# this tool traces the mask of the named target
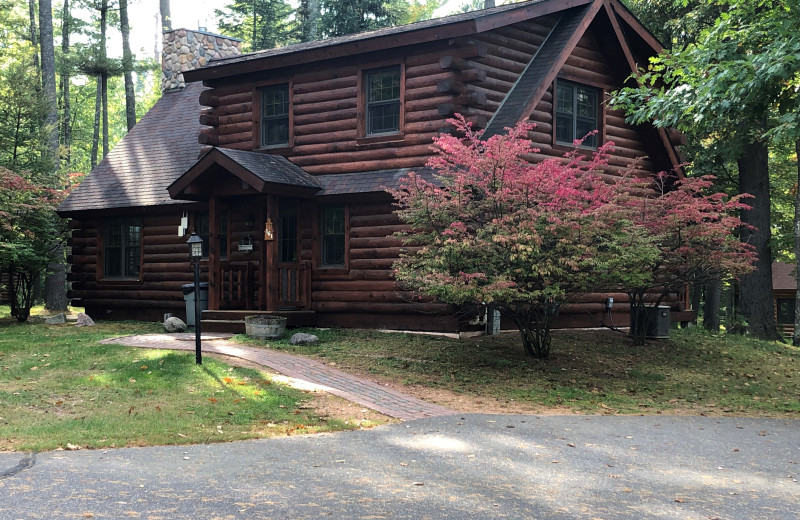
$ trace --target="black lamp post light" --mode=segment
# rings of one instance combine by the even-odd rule
[[[200,313],[199,292],[199,263],[203,255],[203,240],[193,231],[187,242],[189,249],[190,257],[194,267],[194,300],[195,326],[196,364],[202,364],[201,341]]]

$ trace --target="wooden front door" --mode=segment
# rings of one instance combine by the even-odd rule
[[[284,310],[306,310],[310,308],[311,285],[311,263],[300,259],[299,223],[296,199],[280,199],[275,195],[264,197],[214,202],[213,236],[215,241],[217,257],[213,258],[210,267],[215,273],[214,280],[218,309],[275,311]],[[269,226],[271,233],[266,233]]]
[[[310,307],[310,287],[311,269],[310,262],[300,260],[299,223],[297,205],[296,201],[292,199],[282,199],[279,203],[279,208],[275,230],[275,246],[274,265],[268,270],[273,279],[271,286],[276,293],[272,302],[276,310],[301,310]]]

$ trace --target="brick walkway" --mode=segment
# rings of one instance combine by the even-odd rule
[[[456,414],[456,411],[423,401],[370,381],[357,378],[317,361],[305,357],[283,353],[265,348],[246,346],[229,341],[230,334],[203,333],[201,339],[203,353],[216,353],[243,359],[268,367],[300,382],[299,387],[310,390],[321,390],[367,407],[384,414],[402,420],[408,420]],[[146,348],[181,350],[195,350],[195,337],[191,332],[181,334],[156,334],[129,336],[103,340],[101,343],[114,344]]]

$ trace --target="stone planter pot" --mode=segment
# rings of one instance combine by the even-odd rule
[[[266,315],[245,316],[246,335],[250,337],[261,339],[279,339],[284,335],[286,328],[286,318],[278,316]]]

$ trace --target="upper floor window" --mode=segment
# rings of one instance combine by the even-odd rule
[[[600,89],[562,80],[558,80],[556,84],[556,143],[561,144],[571,145],[575,139],[581,139],[591,132],[599,129],[598,117],[599,109]],[[582,144],[583,147],[597,148],[598,136],[594,134],[585,138]]]
[[[138,278],[140,274],[142,226],[140,219],[136,218],[122,218],[108,220],[105,228],[104,245],[105,258],[104,263],[104,278]]]
[[[281,84],[261,88],[261,146],[267,147],[272,146],[289,145],[289,110],[290,106],[289,97],[289,88],[288,84]]]
[[[400,98],[401,84],[401,70],[399,65],[387,68],[383,68],[367,71],[365,76],[366,90],[365,94],[366,102],[365,112],[366,116],[366,135],[397,133],[400,129],[400,114],[401,102]]]

